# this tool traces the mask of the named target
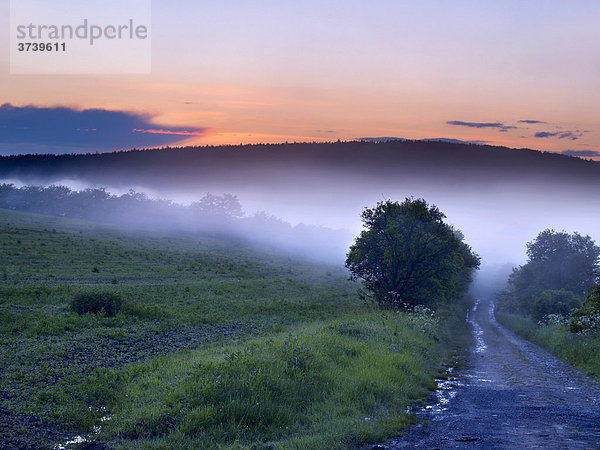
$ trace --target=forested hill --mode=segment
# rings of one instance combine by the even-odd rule
[[[244,186],[255,182],[275,184],[314,179],[324,180],[323,175],[359,178],[364,181],[401,177],[433,178],[440,181],[481,184],[497,181],[516,181],[568,186],[575,182],[579,187],[600,188],[600,163],[558,154],[524,149],[429,141],[402,141],[380,142],[352,141],[347,142],[242,145],[236,146],[170,148],[81,155],[25,155],[0,157],[0,179],[18,179],[24,182],[51,182],[67,178],[84,179],[93,183],[106,183],[148,185],[165,188],[203,181],[217,180],[223,184]]]

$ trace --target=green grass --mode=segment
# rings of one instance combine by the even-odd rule
[[[378,311],[361,303],[343,268],[294,258],[276,251],[254,248],[245,244],[204,237],[133,231],[83,222],[0,210],[0,410],[0,445],[51,446],[68,435],[89,432],[93,426],[102,425],[102,439],[124,448],[250,447],[271,442],[274,446],[309,448],[342,447],[396,435],[411,419],[405,408],[434,387],[433,376],[455,348],[465,344],[464,312],[437,313],[436,318]],[[114,292],[123,298],[122,310],[115,317],[71,312],[69,304],[76,294],[93,291]],[[101,421],[109,413],[111,421]]]
[[[519,335],[545,349],[555,356],[600,381],[600,336],[596,335],[576,334],[569,332],[564,325],[555,324],[549,325],[539,325],[530,318],[519,315],[496,311],[496,316],[499,322]]]
[[[118,444],[123,448],[212,448],[247,447],[258,443],[284,448],[335,448],[384,438],[399,432],[411,418],[404,410],[408,404],[422,398],[434,385],[430,374],[423,367],[433,367],[438,357],[433,337],[420,320],[410,320],[406,315],[369,312],[346,323],[337,320],[312,324],[291,332],[253,340],[242,345],[176,355],[134,368],[134,374],[124,388],[124,395],[112,407],[113,415],[105,430],[105,437],[119,436]]]

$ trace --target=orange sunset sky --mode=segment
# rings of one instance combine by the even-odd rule
[[[96,75],[92,64],[89,75],[11,75],[8,50],[0,54],[0,104],[12,105],[4,111],[9,119],[15,107],[97,109],[135,113],[146,116],[149,130],[172,131],[174,145],[334,140],[387,136],[410,138],[448,138],[561,152],[590,157],[600,156],[600,1],[387,1],[220,1],[152,1],[152,73],[137,75]],[[8,154],[13,143],[28,145],[23,135],[11,135],[11,125],[0,124],[1,154]],[[9,1],[0,0],[1,45],[8,49]],[[110,149],[122,148],[118,141]]]

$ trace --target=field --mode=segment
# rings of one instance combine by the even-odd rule
[[[464,325],[456,311],[399,313],[378,310],[359,301],[356,287],[343,268],[295,258],[272,249],[256,249],[244,243],[190,235],[173,235],[128,230],[57,218],[0,210],[0,447],[29,447],[50,448],[79,434],[116,448],[240,448],[253,447],[344,448],[397,435],[413,419],[406,407],[422,399],[435,387],[434,377],[457,349],[465,345]],[[123,296],[123,309],[115,316],[73,313],[68,306],[75,294],[92,291],[113,292]]]

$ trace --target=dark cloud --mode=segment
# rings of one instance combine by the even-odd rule
[[[40,107],[31,105],[22,107],[5,104],[0,107],[0,150],[4,153],[22,153],[28,149],[40,153],[66,153],[86,151],[108,151],[120,149],[166,146],[180,142],[192,136],[204,134],[205,130],[201,128],[170,127],[158,125],[152,121],[153,115],[101,109],[78,110],[66,107]]]
[[[448,121],[447,124],[451,125],[478,128],[501,128],[505,126],[499,122],[468,122],[455,120],[453,121]]]
[[[468,122],[456,120],[451,121],[446,122],[448,125],[461,126],[473,128],[495,128],[502,132],[505,132],[511,129],[516,129],[517,127],[504,124],[500,122]]]
[[[594,150],[567,150],[563,152],[563,154],[572,156],[587,157],[600,157],[600,151]]]
[[[560,139],[576,140],[582,137],[589,130],[580,131],[582,130],[565,131],[561,130],[561,131],[552,132],[544,131],[535,133],[535,138],[543,138],[556,137]]]
[[[544,138],[556,136],[560,134],[562,132],[537,132],[536,134],[535,132],[535,137],[540,138]]]
[[[520,123],[531,124],[545,124],[548,122],[538,120],[534,120],[526,119],[525,120],[521,120],[517,121]]]
[[[580,137],[581,137],[581,134],[577,135],[570,131],[568,131],[558,135],[559,139],[563,139],[576,140]]]

